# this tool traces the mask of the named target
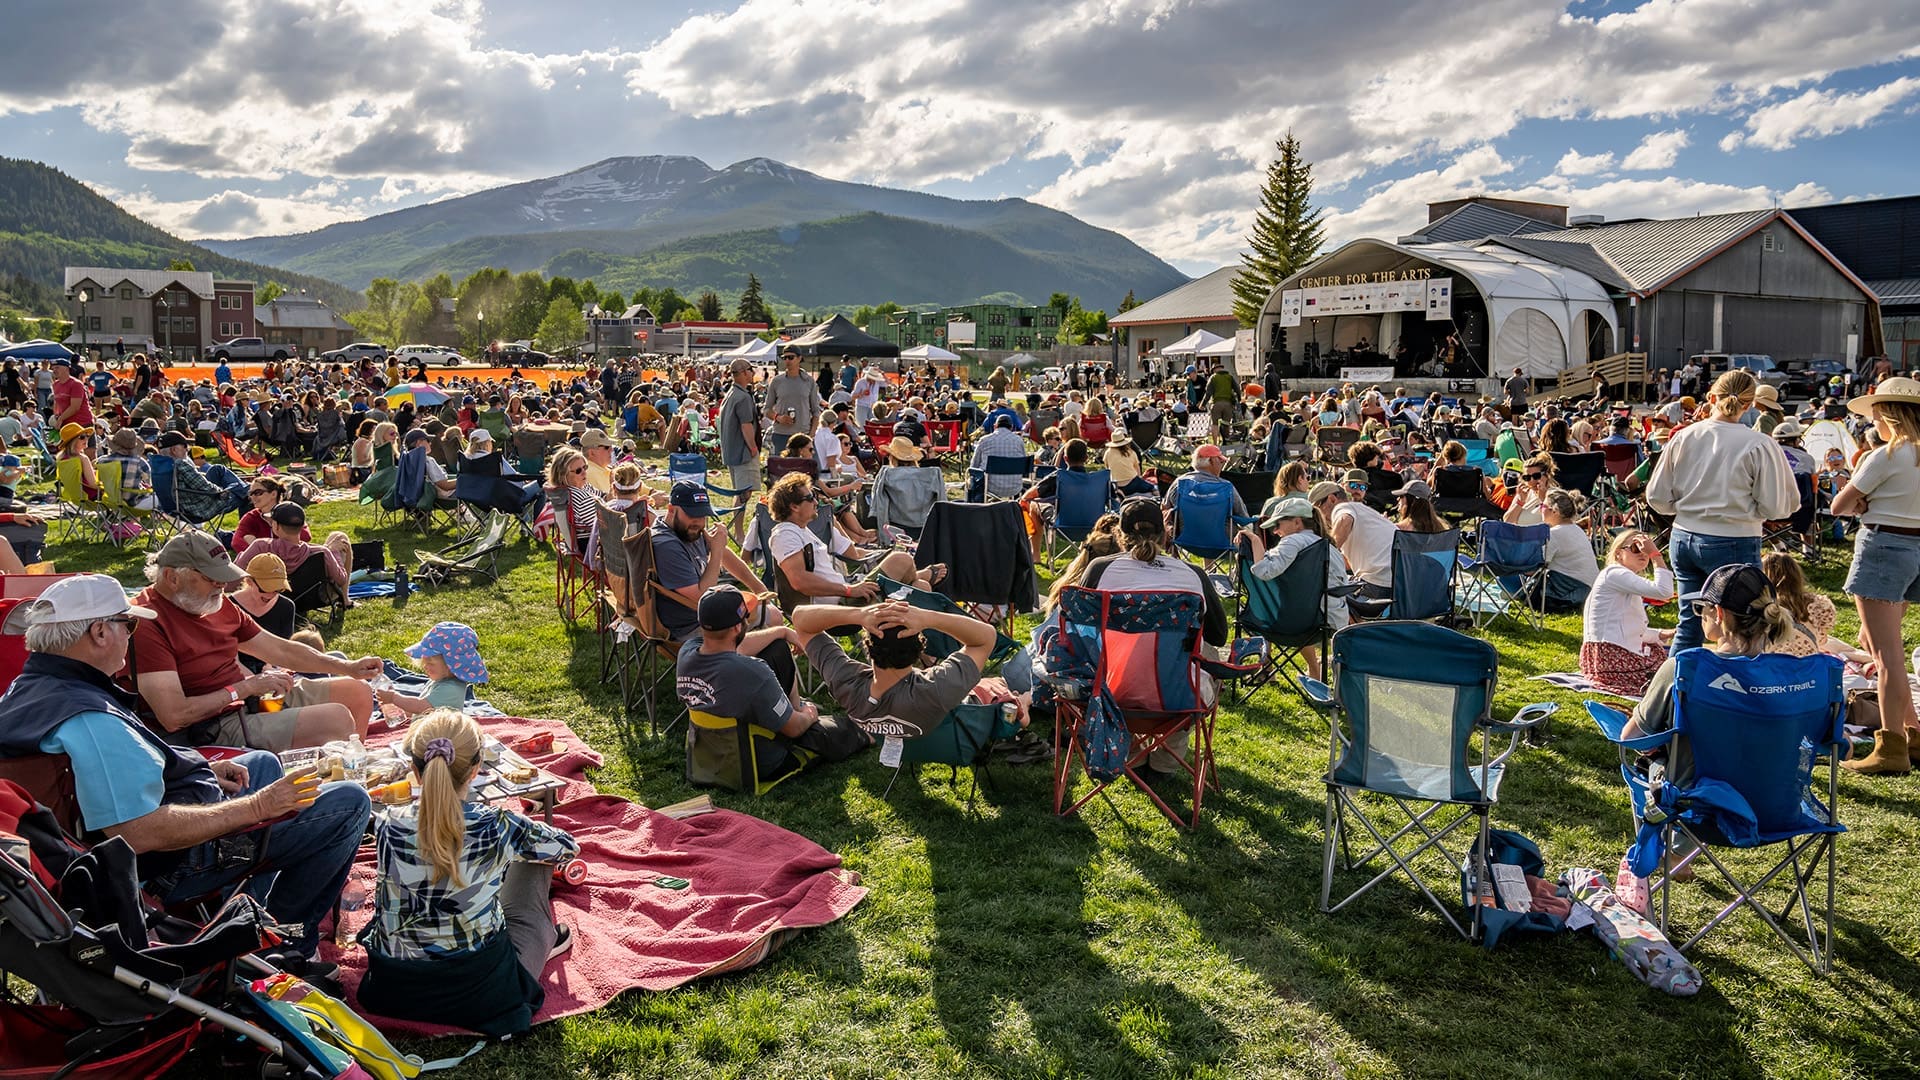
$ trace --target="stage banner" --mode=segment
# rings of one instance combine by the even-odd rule
[[[1298,290],[1287,290],[1282,293],[1282,304],[1280,314],[1280,326],[1285,327],[1297,327],[1301,325],[1302,317],[1302,292]]]
[[[1341,380],[1359,383],[1382,383],[1392,381],[1395,377],[1395,370],[1391,365],[1382,367],[1342,367],[1340,376]]]
[[[1431,279],[1426,283],[1425,296],[1425,316],[1427,320],[1450,321],[1452,317],[1451,308],[1452,278]]]
[[[1251,329],[1241,329],[1236,332],[1234,354],[1235,373],[1242,378],[1250,378],[1260,373],[1255,344],[1255,331]]]

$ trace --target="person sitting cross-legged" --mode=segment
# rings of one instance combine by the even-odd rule
[[[784,476],[771,490],[768,505],[776,524],[767,542],[774,560],[791,588],[819,604],[835,604],[844,599],[869,600],[880,592],[880,584],[871,579],[850,583],[835,562],[835,556],[843,556],[858,564],[873,563],[881,576],[928,591],[946,574],[944,564],[916,570],[912,556],[904,551],[872,552],[853,544],[835,530],[831,546],[809,528],[819,511],[813,479],[801,472]]]
[[[354,783],[321,784],[310,772],[284,775],[274,753],[254,752],[211,764],[197,752],[171,746],[144,725],[133,711],[134,700],[110,680],[124,666],[135,629],[155,626],[157,611],[129,604],[120,583],[105,575],[83,574],[59,581],[11,614],[4,632],[26,634],[27,661],[0,701],[0,758],[62,753],[70,759],[82,824],[89,833],[122,838],[135,853],[141,884],[163,902],[182,902],[233,886],[260,856],[253,880],[265,885],[265,906],[276,919],[298,928],[290,944],[294,954],[311,960],[321,922],[338,898],[370,816],[370,803],[364,788]],[[300,974],[328,976],[330,966],[291,965]],[[265,834],[247,831],[271,820],[274,826]]]
[[[848,624],[849,614],[843,606],[807,605],[793,613],[793,630],[798,634],[810,663],[822,676],[831,695],[856,724],[873,736],[910,738],[930,731],[975,691],[998,637],[993,626],[966,615],[925,610],[900,601],[885,601],[857,613],[871,665],[852,660],[829,630]],[[954,638],[961,647],[929,668],[917,667],[925,651],[922,631],[935,630]]]

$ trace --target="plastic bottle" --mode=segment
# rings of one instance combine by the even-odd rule
[[[404,565],[396,567],[393,573],[393,603],[395,607],[404,606],[410,589],[409,575]]]
[[[365,779],[365,766],[367,758],[367,751],[359,735],[350,736],[347,752],[343,756],[343,767],[347,780],[357,783],[363,783]]]

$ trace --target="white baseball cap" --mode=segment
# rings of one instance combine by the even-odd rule
[[[478,443],[482,442],[487,443],[491,443],[493,438],[489,430],[483,427],[476,427],[468,436],[469,441]]]
[[[23,635],[29,627],[44,623],[101,619],[126,613],[144,619],[157,619],[157,613],[150,609],[130,605],[124,588],[112,577],[101,574],[80,574],[55,582],[37,598],[17,605],[0,628],[0,634]]]

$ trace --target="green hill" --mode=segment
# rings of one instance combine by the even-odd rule
[[[158,269],[181,257],[192,262],[195,268],[221,277],[259,282],[276,280],[295,292],[302,289],[342,311],[361,304],[360,296],[335,282],[223,255],[178,238],[131,215],[91,189],[54,168],[38,162],[0,157],[0,279],[7,282],[6,294],[21,307],[42,315],[64,310],[64,267],[76,265]]]

